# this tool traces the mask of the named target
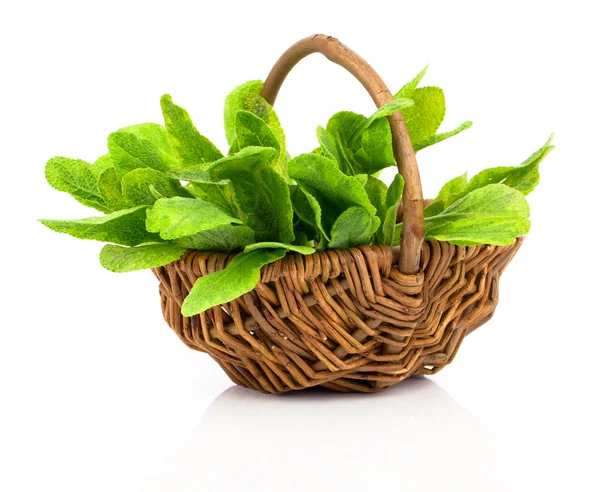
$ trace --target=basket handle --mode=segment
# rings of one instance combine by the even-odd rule
[[[317,34],[298,41],[283,53],[270,72],[263,86],[261,94],[268,103],[273,105],[283,82],[290,71],[298,62],[309,54],[317,52],[322,54],[331,61],[343,67],[356,77],[370,95],[378,108],[393,100],[393,96],[381,78],[367,62],[335,38],[321,34]],[[423,198],[420,177],[414,151],[406,125],[400,111],[397,111],[388,117],[392,133],[393,149],[399,172],[405,180],[405,187],[402,199],[403,205],[403,228],[400,253],[399,268],[402,273],[409,274],[417,273],[419,269],[421,249],[423,241]]]

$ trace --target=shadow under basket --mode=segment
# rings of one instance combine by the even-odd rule
[[[397,216],[403,225],[400,247],[378,245],[323,251],[307,256],[292,254],[262,269],[260,282],[252,291],[234,300],[188,318],[179,312],[183,301],[198,278],[223,269],[234,254],[188,251],[180,260],[153,270],[159,280],[162,308],[166,321],[188,347],[210,354],[236,384],[271,393],[278,393],[318,386],[340,391],[376,392],[416,374],[433,374],[452,361],[464,337],[490,318],[497,304],[499,277],[522,243],[523,237],[508,246],[458,246],[434,240],[424,241],[424,204],[418,168],[410,138],[400,110],[388,116],[396,163],[405,185]],[[358,79],[379,108],[394,99],[379,75],[362,59],[332,36],[316,35],[300,41],[287,50],[276,63],[262,87],[261,96],[272,105],[287,74],[306,55],[317,52],[343,67]]]
[[[396,270],[392,248],[380,245],[319,252],[309,256],[291,254],[263,268],[260,282],[254,290],[229,303],[214,307],[199,315],[184,318],[180,311],[182,302],[198,277],[221,270],[234,255],[193,251],[188,251],[181,260],[153,270],[159,280],[162,308],[165,320],[188,347],[207,353],[218,362],[234,383],[266,392],[275,393],[320,386],[340,391],[376,392],[416,374],[434,374],[452,361],[464,337],[492,317],[497,304],[499,277],[520,246],[523,238],[518,238],[514,244],[502,247],[486,245],[458,246],[434,240],[424,242],[422,250],[421,271],[413,275],[404,274]]]

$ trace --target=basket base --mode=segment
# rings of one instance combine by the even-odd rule
[[[497,305],[499,277],[520,246],[523,238],[519,238],[513,245],[502,247],[484,245],[463,247],[430,240],[423,245],[422,271],[415,275],[403,275],[392,266],[392,252],[388,246],[363,246],[346,250],[329,250],[308,256],[290,255],[264,268],[260,282],[254,290],[233,301],[189,318],[183,317],[180,312],[181,303],[198,277],[222,269],[230,258],[225,254],[190,251],[179,261],[153,271],[159,279],[163,314],[167,322],[184,343],[193,349],[208,353],[222,368],[235,384],[269,393],[278,393],[318,386],[341,392],[378,392],[416,374],[434,375],[453,360],[465,336],[491,318]]]

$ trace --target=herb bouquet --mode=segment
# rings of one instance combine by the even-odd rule
[[[275,393],[318,385],[341,391],[378,391],[414,374],[432,374],[451,361],[464,336],[491,317],[498,299],[498,279],[529,229],[529,209],[525,196],[539,183],[539,164],[552,148],[550,140],[521,165],[489,168],[470,179],[465,174],[449,181],[434,200],[424,202],[414,153],[470,128],[469,121],[446,133],[436,133],[445,115],[445,96],[439,87],[419,87],[425,69],[393,96],[369,64],[333,38],[317,35],[296,43],[278,61],[264,84],[255,80],[237,87],[225,100],[225,129],[230,148],[225,156],[194,127],[187,112],[165,95],[161,100],[165,126],[149,123],[123,128],[108,136],[108,153],[92,164],[57,156],[46,164],[46,179],[57,190],[67,192],[84,205],[97,209],[105,215],[79,220],[41,220],[48,228],[80,238],[107,242],[100,254],[100,264],[116,273],[151,268],[159,280],[163,313],[170,326],[189,347],[211,354],[236,384]],[[379,108],[369,117],[345,111],[332,116],[325,127],[317,127],[318,149],[292,158],[286,151],[284,134],[272,105],[285,76],[301,58],[316,51],[349,70],[369,92]],[[389,187],[377,178],[380,171],[394,165],[399,170]]]

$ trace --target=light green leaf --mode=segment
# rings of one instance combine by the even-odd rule
[[[403,110],[413,106],[414,102],[410,99],[399,97],[380,107],[356,129],[350,139],[350,145],[352,148],[352,142],[356,141],[361,136],[359,135],[378,119],[389,116],[399,110]]]
[[[439,214],[425,219],[425,238],[432,238],[461,245],[482,244],[505,245],[511,244],[516,237],[527,234],[530,226],[529,217],[529,207],[523,195],[518,191],[502,184],[492,184],[478,189],[474,190],[455,202]]]
[[[239,254],[222,270],[205,276],[198,279],[183,303],[181,311],[184,316],[192,316],[200,313],[214,306],[231,301],[252,290],[260,280],[260,271],[263,266],[283,258],[286,253],[286,249],[260,249],[252,252]]]
[[[113,166],[107,168],[99,175],[97,185],[100,192],[108,207],[114,211],[121,210],[131,207],[126,201],[122,193],[121,180]]]
[[[273,159],[277,160],[280,153],[280,144],[272,131],[264,120],[250,112],[241,110],[236,114],[235,123],[236,136],[230,150],[230,154],[234,154],[243,148],[250,147],[272,147],[276,152]],[[283,175],[285,170],[283,169],[277,169]]]
[[[328,246],[330,248],[344,249],[361,244],[368,244],[370,235],[379,227],[380,221],[378,217],[372,215],[362,207],[350,207],[339,216],[333,225],[331,231],[331,240]]]
[[[349,111],[343,111],[335,114],[330,118],[327,124],[326,131],[332,140],[335,147],[335,151],[329,151],[336,158],[340,169],[344,174],[351,175],[360,173],[360,171],[355,169],[357,165],[354,160],[353,151],[350,147],[350,142],[353,135],[364,125],[367,120],[365,116]]]
[[[155,191],[162,197],[170,198],[176,196],[190,198],[194,197],[189,192],[182,187],[178,180],[172,179],[162,172],[149,168],[138,168],[126,174],[122,179],[122,193],[129,206],[144,205],[153,205],[156,199]],[[150,190],[150,186],[153,186],[154,192]]]
[[[103,267],[114,272],[126,272],[159,267],[170,263],[177,260],[185,253],[186,249],[171,242],[152,244],[132,247],[126,247],[111,245],[107,245],[103,247],[100,253],[100,262]]]
[[[435,133],[443,121],[445,114],[445,100],[443,90],[437,87],[425,87],[415,89],[410,97],[414,102],[414,106],[404,109],[403,116],[405,121],[413,144],[424,140]]]
[[[174,104],[170,95],[165,94],[161,98],[161,106],[166,127],[173,148],[183,166],[187,166],[213,162],[223,157],[222,153],[205,137],[199,133],[193,124],[186,110]]]
[[[262,119],[272,131],[276,138],[279,144],[279,151],[275,166],[276,169],[285,169],[286,155],[286,151],[285,136],[278,118],[274,110],[260,94],[263,86],[263,82],[258,80],[253,80],[239,86],[234,89],[227,97],[225,101],[224,114],[225,131],[229,145],[233,145],[236,134],[235,125],[236,116],[239,111],[249,111]]]
[[[144,243],[161,241],[160,237],[147,231],[145,226],[146,210],[144,206],[114,212],[105,216],[74,220],[41,220],[42,223],[54,231],[68,234],[81,239],[87,239],[120,244],[126,246],[134,246]]]
[[[324,231],[329,231],[340,214],[349,208],[355,206],[363,207],[372,215],[376,215],[376,209],[370,202],[366,191],[356,179],[341,172],[334,162],[327,158],[312,154],[302,154],[288,163],[289,176],[299,184],[310,202],[312,196],[322,214],[321,220]]]
[[[438,214],[445,208],[458,199],[468,193],[468,182],[467,173],[464,174],[452,179],[444,185],[436,197],[425,209],[424,213],[426,217]]]
[[[358,174],[354,176],[353,176],[365,189],[366,190],[370,200],[373,205],[376,206],[371,199],[371,197],[369,194],[369,190],[367,189],[367,185],[370,176],[367,174]]]
[[[177,165],[177,161],[170,155],[160,150],[156,145],[146,138],[141,138],[134,134],[124,131],[117,131],[108,136],[108,145],[110,156],[116,171],[120,177],[137,168],[151,168],[162,172],[166,172],[172,167]]]
[[[258,243],[251,244],[245,247],[244,252],[249,252],[260,249],[286,249],[286,250],[300,253],[304,255],[310,255],[314,253],[315,249],[309,246],[295,245],[276,242],[262,242]]]
[[[196,234],[175,240],[178,245],[191,249],[203,251],[222,251],[226,252],[240,250],[244,249],[245,246],[254,243],[255,239],[254,231],[247,226],[227,224],[203,231]]]
[[[368,176],[366,183],[363,184],[371,203],[376,209],[376,213],[380,220],[380,224],[384,224],[385,219],[388,207],[386,205],[386,197],[388,190],[387,185],[377,178],[373,176]],[[382,242],[381,231],[377,231],[377,238],[378,242]]]
[[[307,224],[329,241],[329,234],[324,228],[321,220],[322,216],[321,207],[315,197],[298,185],[290,186],[290,194],[295,214],[303,223]]]
[[[393,179],[388,189],[386,197],[386,207],[396,207],[402,195],[404,190],[404,186],[405,182],[403,178],[400,174],[396,174]]]
[[[552,134],[546,143],[519,166],[503,166],[490,168],[480,172],[467,182],[466,174],[453,179],[444,185],[438,196],[425,210],[425,216],[435,215],[472,191],[491,184],[500,183],[515,189],[526,195],[534,189],[539,181],[539,166],[542,161],[555,148],[551,144],[553,136]]]
[[[397,165],[396,164],[393,152],[391,131],[387,119],[378,119],[365,130],[361,134],[357,147],[353,149],[356,172],[364,172],[370,174],[375,174],[388,167]]]
[[[214,181],[206,168],[188,167],[190,168],[173,170],[168,173],[169,175],[189,182],[189,189],[196,197],[204,201],[214,204],[233,216],[239,216],[239,210],[235,203],[233,186],[229,180],[224,180]]]
[[[92,171],[97,180],[103,172],[111,168],[115,168],[109,154],[105,154],[97,159],[91,166]]]
[[[234,223],[242,223],[241,219],[226,214],[223,210],[216,206],[198,199],[177,197],[157,199],[152,208],[148,209],[146,224],[148,231],[159,233],[163,239],[169,240],[191,235],[217,226]]]
[[[164,126],[154,123],[143,123],[122,128],[118,131],[124,132],[128,132],[133,134],[140,138],[144,138],[149,140],[154,144],[162,151],[167,153],[175,157],[177,156],[170,142],[167,130]]]
[[[395,237],[396,221],[396,211],[398,203],[402,196],[404,188],[404,179],[400,174],[396,174],[387,191],[385,206],[386,206],[384,219],[382,221],[381,233],[379,239],[383,244],[392,245]]]
[[[420,141],[417,142],[413,145],[415,153],[427,147],[440,142],[460,133],[465,130],[472,126],[472,121],[466,121],[453,130],[451,131],[438,134],[434,134]]]
[[[283,177],[275,171],[270,163],[276,151],[272,148],[248,147],[234,155],[226,157],[216,162],[208,169],[213,179],[229,179],[233,186],[236,200],[244,215],[245,223],[255,231],[257,241],[278,241],[284,243],[290,243],[294,242],[293,223],[293,212],[288,185]]]
[[[396,93],[394,97],[397,98],[401,97],[410,98],[425,74],[428,68],[428,64],[415,78],[406,84]]]
[[[60,157],[54,157],[47,162],[45,170],[46,179],[51,186],[59,191],[66,192],[70,194],[78,201],[86,206],[94,208],[107,214],[113,210],[106,203],[97,186],[97,178],[91,165],[85,161]]]
[[[539,165],[544,159],[555,147],[551,143],[555,134],[552,134],[544,145],[534,153],[511,173],[506,178],[502,183],[520,191],[525,195],[529,194],[538,185],[540,177],[539,172]]]
[[[326,129],[319,125],[316,130],[317,138],[324,156],[330,158],[339,164],[340,158],[335,142],[333,138]]]

